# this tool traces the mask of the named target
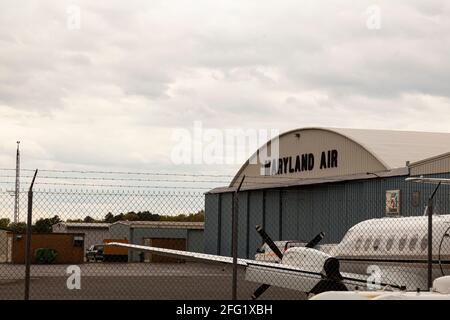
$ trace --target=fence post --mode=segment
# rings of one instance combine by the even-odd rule
[[[432,249],[433,227],[432,223],[434,207],[433,209],[433,200],[438,190],[441,185],[441,183],[439,183],[432,194],[428,200],[427,212],[428,218],[428,260],[427,258],[428,265],[427,270],[428,268],[428,276],[427,283],[428,289],[431,289],[433,284],[432,283],[432,272],[433,264]]]
[[[26,237],[25,260],[25,288],[24,299],[29,301],[30,278],[30,266],[32,257],[31,254],[31,248],[32,226],[32,215],[33,193],[33,187],[38,170],[36,168],[28,193],[28,201],[27,224]]]
[[[241,180],[239,185],[233,195],[232,221],[232,250],[233,264],[232,287],[232,300],[237,300],[237,267],[238,231],[238,212],[239,208],[238,203],[239,203],[238,199],[238,195],[245,178],[245,174]]]
[[[432,224],[433,206],[433,202],[431,198],[428,202],[428,213],[427,211],[428,217],[428,257],[427,261],[428,265],[427,267],[428,271],[427,283],[427,287],[429,290],[432,286],[432,230]]]

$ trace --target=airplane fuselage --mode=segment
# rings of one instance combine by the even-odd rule
[[[340,262],[342,272],[368,275],[375,273],[381,277],[384,282],[404,283],[411,291],[419,288],[423,290],[427,289],[428,258],[428,218],[424,216],[412,217],[386,218],[367,220],[357,224],[348,231],[340,243],[333,246],[325,254],[338,258]],[[450,275],[450,238],[448,234],[450,230],[450,215],[434,215],[433,220],[432,263],[433,271],[433,279],[445,275]],[[322,265],[327,256],[321,255],[307,257],[304,252],[306,248],[292,248],[290,253],[286,254],[281,263],[289,265],[299,265],[307,270],[312,270]]]

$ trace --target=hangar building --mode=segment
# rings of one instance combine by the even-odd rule
[[[370,218],[422,215],[426,201],[435,186],[406,182],[408,176],[450,177],[450,133],[437,133],[373,130],[317,128],[304,128],[287,132],[269,141],[254,153],[241,167],[228,187],[212,189],[205,194],[205,253],[231,255],[231,223],[234,192],[245,174],[245,179],[238,197],[238,253],[240,257],[252,258],[262,241],[255,230],[256,225],[261,224],[274,240],[309,240],[322,231],[326,234],[323,243],[338,243],[349,228],[359,222]],[[435,202],[435,210],[441,213],[450,213],[448,189],[438,192]]]
[[[181,250],[185,250],[193,252],[202,252],[204,247],[203,236],[204,222],[183,222],[161,221],[120,221],[110,225],[110,236],[114,239],[126,239],[130,243],[142,245],[147,245],[172,249]],[[151,262],[174,262],[169,258],[157,257],[146,254],[145,260]],[[140,258],[139,253],[129,249],[128,262],[139,262]]]

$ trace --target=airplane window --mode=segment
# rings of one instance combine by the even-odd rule
[[[382,239],[378,238],[374,241],[373,246],[373,248],[375,251],[379,249],[381,241],[381,240]]]
[[[421,242],[420,246],[422,251],[425,251],[423,250],[427,249],[428,245],[428,238],[426,234],[422,239]]]
[[[356,251],[360,250],[363,240],[363,238],[361,237],[357,239],[355,246],[355,250],[358,250]]]
[[[364,249],[365,251],[369,250],[370,245],[372,241],[372,237],[368,237],[370,238],[367,238],[364,245]]]
[[[409,250],[412,251],[414,250],[417,244],[418,240],[418,235],[416,235],[412,238],[411,239],[409,245]]]
[[[402,237],[399,242],[399,250],[402,251],[403,251],[404,247],[405,248],[407,240],[407,235],[406,235]]]
[[[394,237],[393,237],[389,238],[389,239],[386,244],[386,250],[389,251],[390,251],[393,245],[394,241]]]

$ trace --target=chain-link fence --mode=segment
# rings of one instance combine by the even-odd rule
[[[429,269],[433,280],[442,275],[450,275],[450,216],[443,214],[449,211],[449,186],[441,186],[433,200],[432,242],[428,241],[429,221],[425,209],[436,185],[406,183],[403,178],[393,181],[383,180],[327,183],[285,188],[257,189],[251,178],[243,182],[242,189],[202,191],[108,190],[91,186],[74,190],[45,190],[38,187],[33,192],[32,214],[33,220],[30,248],[30,299],[232,299],[306,299],[309,295],[329,290],[373,290],[428,289]],[[19,193],[19,207],[15,209],[15,193],[7,190],[0,190],[0,299],[23,299],[25,290],[28,194],[25,190]],[[16,210],[19,215],[19,221],[10,221]],[[429,245],[432,252],[429,260]],[[111,242],[122,244],[113,246]]]

